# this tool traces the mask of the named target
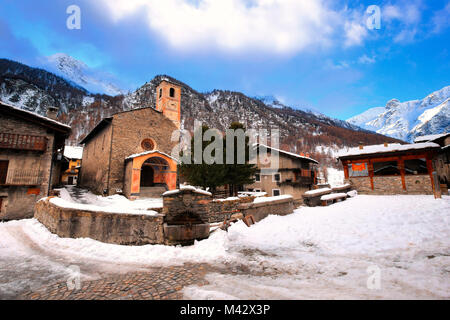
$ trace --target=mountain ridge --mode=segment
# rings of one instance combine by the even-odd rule
[[[418,136],[450,132],[450,86],[447,86],[428,95],[424,99],[401,102],[397,99],[392,99],[388,101],[385,107],[381,107],[371,108],[362,113],[347,120],[349,122],[360,127],[403,140],[411,142]]]

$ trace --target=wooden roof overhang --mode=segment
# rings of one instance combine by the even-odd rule
[[[431,148],[418,149],[404,150],[402,151],[384,152],[368,154],[352,155],[337,157],[342,162],[352,162],[365,160],[367,161],[376,159],[388,161],[392,160],[396,160],[400,158],[406,159],[411,158],[411,159],[423,157],[431,157],[439,152],[440,147],[429,147]]]

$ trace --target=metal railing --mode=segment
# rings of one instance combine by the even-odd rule
[[[24,150],[41,151],[45,151],[47,146],[47,141],[48,139],[44,136],[23,135],[19,134],[5,133],[0,133],[0,148],[13,149]]]

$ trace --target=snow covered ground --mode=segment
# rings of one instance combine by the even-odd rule
[[[98,211],[114,213],[118,213],[156,215],[157,212],[150,209],[162,208],[163,202],[162,198],[147,198],[131,201],[125,197],[120,195],[114,195],[106,197],[96,195],[86,190],[72,186],[68,186],[61,189],[57,189],[60,193],[59,197],[49,199],[54,204],[66,208],[73,208],[91,211]]]
[[[95,279],[107,273],[137,271],[156,266],[179,265],[186,262],[197,263],[207,263],[232,269],[247,271],[236,274],[229,272],[208,274],[209,285],[188,287],[183,290],[185,298],[202,299],[322,299],[349,298],[365,299],[398,298],[450,298],[450,197],[436,200],[431,196],[366,196],[360,195],[328,207],[301,207],[289,216],[270,216],[249,228],[242,222],[232,225],[227,232],[218,229],[209,238],[189,247],[173,247],[160,245],[132,246],[122,246],[102,243],[91,239],[62,239],[51,233],[35,219],[0,223],[0,297],[13,297],[27,289],[31,289],[57,281],[65,281],[71,274],[71,265],[79,266],[83,279]]]

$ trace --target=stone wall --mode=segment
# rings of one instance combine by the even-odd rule
[[[79,210],[75,209],[62,208],[52,204],[47,197],[37,203],[35,209],[35,218],[48,228],[51,232],[56,234],[61,237],[70,238],[90,238],[107,243],[126,245],[164,244],[164,235],[163,230],[164,216],[160,214],[154,216],[129,214],[119,214]]]
[[[88,189],[97,194],[102,194],[104,189],[107,189],[107,184],[109,165],[112,134],[112,125],[110,124],[99,132],[90,140],[85,145],[83,152],[83,160],[80,178],[80,186]]]
[[[353,188],[359,192],[357,193],[364,194],[368,194],[372,193],[371,185],[370,181],[370,177],[352,177],[348,179]]]
[[[374,188],[373,192],[376,194],[401,194],[405,193],[403,189],[401,176],[397,176],[379,176],[373,177]]]
[[[408,195],[409,194],[425,194],[434,195],[432,187],[431,179],[429,175],[406,175],[405,178],[405,182]]]
[[[258,203],[254,203],[252,198],[247,198],[236,200],[213,202],[210,195],[192,192],[177,192],[164,197],[164,206],[160,214],[154,216],[144,215],[110,213],[58,207],[50,202],[51,197],[43,199],[36,204],[34,217],[49,229],[49,231],[65,238],[89,238],[108,243],[125,245],[164,244],[192,244],[194,239],[203,239],[209,236],[210,223],[223,222],[225,218],[229,219],[232,213],[240,213],[245,216],[252,215],[257,223],[269,215],[286,215],[294,212],[293,198],[280,199]],[[179,213],[201,219],[187,224],[180,223]]]
[[[292,198],[288,199],[284,199],[274,200],[269,202],[255,203],[245,203],[240,206],[240,209],[244,216],[251,215],[254,217],[256,222],[257,222],[265,218],[269,215],[279,215],[284,216],[293,213],[294,209],[294,202]]]
[[[258,203],[253,203],[253,197],[249,198],[243,198],[239,200],[217,201],[211,202],[210,206],[209,223],[222,222],[226,219],[225,218],[229,219],[232,214],[242,213],[245,216],[250,215],[254,216],[256,223],[271,214],[276,215],[285,215],[293,213],[294,209],[294,202],[293,198],[281,199]]]
[[[401,176],[391,176],[375,177],[373,178],[374,184],[374,190],[371,190],[370,177],[354,177],[347,179],[354,189],[358,191],[358,193],[362,194],[385,195],[408,194],[427,194],[432,195],[433,191],[430,176],[428,175],[405,175],[406,192],[403,188]]]
[[[209,215],[208,219],[209,223],[222,222],[227,218],[228,219],[232,214],[242,213],[240,208],[241,204],[246,203],[253,202],[254,197],[245,197],[238,200],[215,200],[210,203]]]

